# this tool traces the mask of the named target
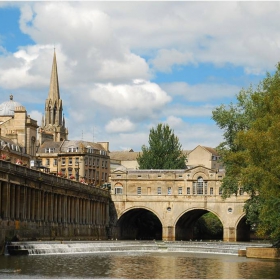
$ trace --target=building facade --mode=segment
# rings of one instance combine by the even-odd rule
[[[60,142],[46,141],[40,146],[38,150],[37,156],[42,166],[49,169],[50,173],[62,177],[78,181],[95,186],[101,186],[108,182],[110,171],[110,159],[108,153],[108,143],[96,143],[79,140],[65,140]]]
[[[37,121],[32,119],[27,113],[26,109],[18,102],[14,101],[13,96],[14,95],[10,95],[10,100],[0,104],[0,137],[1,141],[0,152],[5,158],[10,158],[12,162],[16,163],[19,159],[28,165],[30,160],[35,158],[36,154],[37,136],[37,127],[38,129]]]

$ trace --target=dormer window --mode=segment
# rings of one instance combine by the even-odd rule
[[[45,153],[54,153],[55,152],[55,148],[45,148]]]

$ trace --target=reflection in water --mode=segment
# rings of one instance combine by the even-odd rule
[[[140,279],[167,278],[171,279],[190,278],[208,279],[211,278],[223,279],[227,278],[238,279],[275,279],[279,278],[280,272],[280,261],[253,259],[249,259],[242,257],[226,255],[197,254],[191,253],[182,253],[136,252],[134,253],[128,252],[122,253],[105,253],[85,254],[63,255],[45,255],[23,256],[0,256],[0,278],[105,278],[136,278]]]

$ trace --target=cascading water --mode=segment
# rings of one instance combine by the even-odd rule
[[[238,255],[238,250],[246,250],[246,247],[267,247],[267,244],[239,243],[209,242],[189,242],[185,241],[181,242],[179,241],[175,242],[155,241],[55,241],[43,242],[39,241],[37,242],[12,242],[6,245],[6,252],[11,255],[20,255],[65,254],[95,253],[100,252],[142,251],[175,252],[204,253],[221,254]]]

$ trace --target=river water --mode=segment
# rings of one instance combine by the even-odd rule
[[[172,252],[112,252],[110,253],[74,254],[54,255],[4,256],[0,256],[0,278],[27,279],[38,278],[103,278],[156,279],[207,279],[211,278],[222,279],[279,279],[280,275],[280,261],[274,260],[254,259],[232,255],[196,253]]]

